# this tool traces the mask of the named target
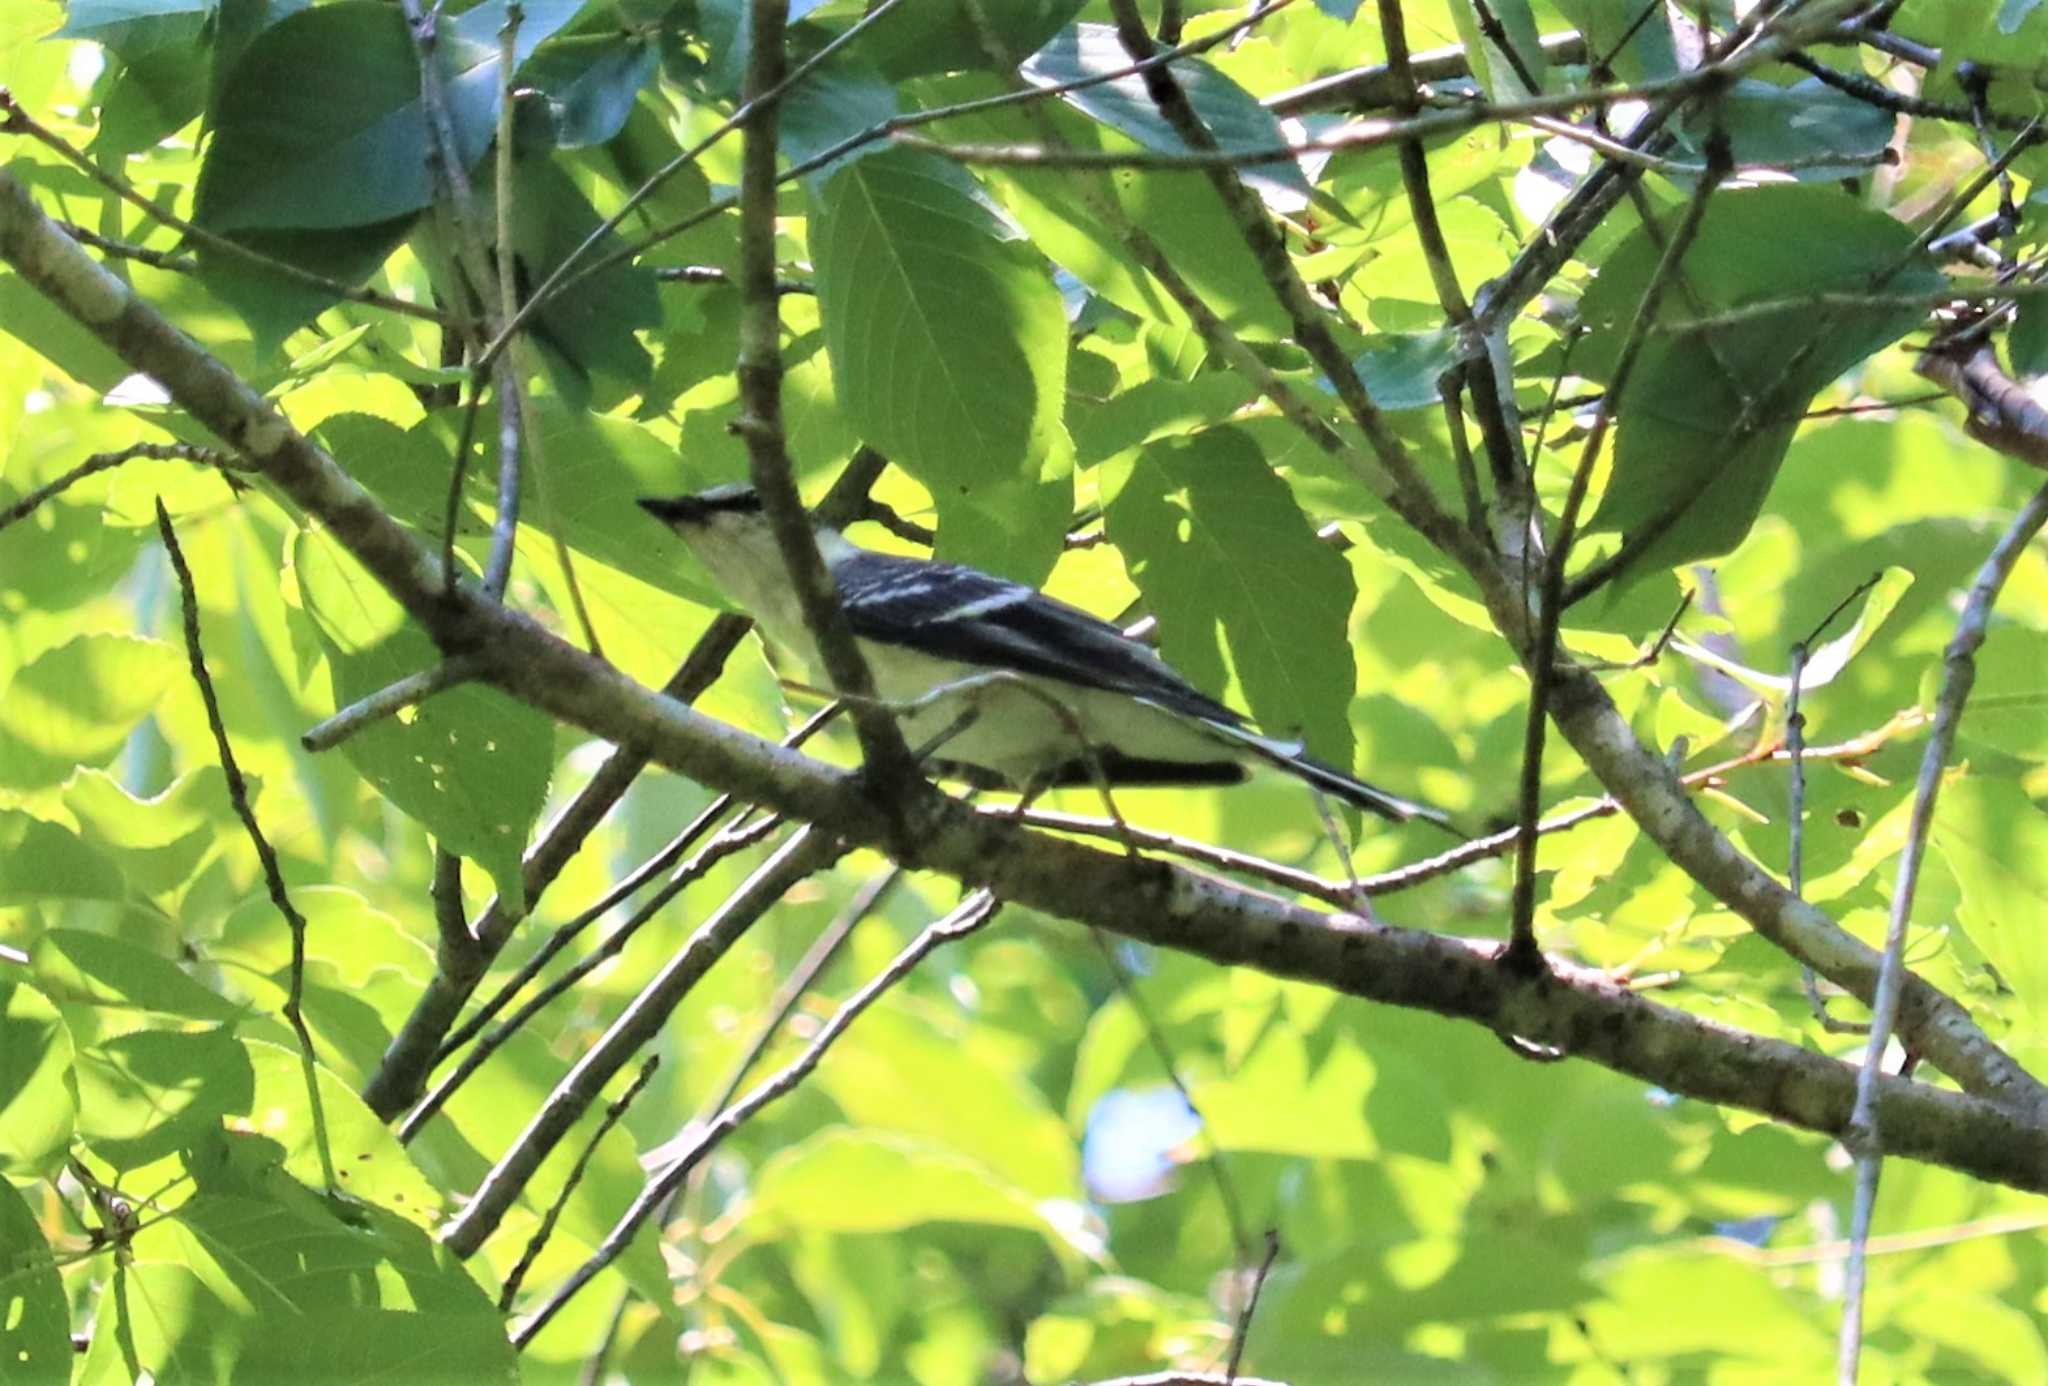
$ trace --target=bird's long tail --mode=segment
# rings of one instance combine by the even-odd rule
[[[1464,836],[1443,811],[1386,792],[1305,753],[1299,743],[1272,738],[1242,727],[1218,727],[1267,763],[1300,778],[1312,786],[1367,811],[1398,823],[1414,820],[1428,822],[1463,840]]]

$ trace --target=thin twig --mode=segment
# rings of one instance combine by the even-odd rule
[[[168,513],[159,498],[156,504],[157,528],[180,585],[185,640],[191,672],[200,692],[221,764],[230,801],[257,854],[271,900],[288,925],[291,941],[288,988],[283,1011],[297,1038],[317,1152],[326,1189],[331,1193],[338,1188],[319,1086],[314,1042],[303,1015],[306,919],[290,899],[276,853],[254,814],[245,780],[234,755],[202,649],[198,601],[194,581]]]
[[[500,406],[497,494],[492,539],[483,579],[484,591],[502,600],[510,576],[518,529],[521,494],[521,438],[531,416],[524,395],[523,382],[516,378],[516,353],[506,352],[493,370]],[[493,326],[510,322],[519,310],[514,243],[513,136],[515,109],[513,84],[518,32],[525,18],[522,0],[508,0],[499,34],[499,101],[496,140],[495,197],[496,285],[499,297]],[[572,567],[558,545],[565,576],[594,654],[597,648]],[[518,408],[504,407],[508,400],[519,400]]]
[[[1944,657],[1945,673],[1920,771],[1893,894],[1884,951],[1852,1115],[1842,1141],[1856,1156],[1856,1185],[1850,1237],[1851,1249],[1845,1273],[1838,1364],[1839,1380],[1853,1386],[1860,1357],[1867,1258],[1865,1254],[1884,1155],[1883,1136],[1877,1123],[1878,1079],[1899,1012],[1906,935],[1941,783],[1951,758],[1956,732],[1975,677],[1975,654],[1983,642],[1998,594],[2035,535],[2048,523],[2048,485],[2028,501],[1986,558],[1969,592]]]
[[[401,1144],[410,1144],[461,1087],[532,1018],[622,951],[634,936],[682,891],[704,877],[715,865],[769,837],[783,822],[779,815],[770,814],[751,822],[737,823],[710,842],[672,875],[662,888],[588,954],[535,993],[477,1041],[454,1070],[423,1098],[397,1131]],[[510,986],[500,995],[511,994]]]
[[[1706,207],[1731,165],[1728,139],[1718,126],[1708,140],[1709,173],[1700,180],[1681,220],[1646,286],[1616,360],[1612,378],[1589,428],[1545,562],[1534,644],[1527,656],[1531,674],[1530,706],[1525,729],[1518,812],[1521,831],[1512,896],[1510,937],[1502,960],[1521,968],[1540,964],[1541,953],[1534,934],[1535,887],[1542,762],[1548,724],[1548,702],[1555,673],[1567,562],[1575,539],[1578,519],[1602,444],[1668,286],[1673,283],[1704,218]]]
[[[488,1173],[462,1211],[443,1228],[440,1240],[456,1254],[467,1258],[481,1248],[540,1165],[611,1079],[666,1023],[675,1006],[758,919],[800,881],[830,866],[848,848],[828,835],[808,826],[799,829],[706,920],[675,958],[657,973],[561,1080],[512,1145]]]
[[[1264,1257],[1252,1275],[1245,1301],[1234,1324],[1224,1379],[1225,1384],[1239,1381],[1239,1370],[1262,1289],[1280,1252],[1281,1246],[1277,1230],[1269,1228],[1266,1233]]]
[[[469,681],[476,676],[478,665],[476,660],[457,654],[432,667],[402,678],[344,707],[305,732],[299,742],[307,752],[317,753],[332,749],[374,723],[424,701],[439,692]]]
[[[980,929],[998,912],[999,902],[986,891],[974,891],[951,912],[929,926],[879,974],[840,1007],[795,1060],[755,1087],[745,1098],[724,1110],[650,1180],[593,1254],[511,1337],[515,1346],[525,1346],[578,1291],[622,1253],[640,1227],[716,1146],[768,1105],[791,1092],[818,1066],[829,1049],[867,1008],[906,977],[937,947]]]
[[[1231,1233],[1234,1252],[1241,1265],[1251,1257],[1250,1231],[1236,1185],[1227,1168],[1221,1147],[1216,1143],[1197,1103],[1180,1075],[1178,1061],[1163,1030],[1105,936],[1098,928],[1089,931],[1108,969],[1170,1085],[1199,1126],[1207,1152],[1207,1164]]]
[[[1789,779],[1787,887],[1793,895],[1803,897],[1803,830],[1805,783],[1805,719],[1800,704],[1803,677],[1810,650],[1845,611],[1880,580],[1881,574],[1872,574],[1838,602],[1804,639],[1791,646],[1785,737],[1785,752],[1789,762]],[[1829,1012],[1813,966],[1802,962],[1802,986],[1817,1022],[1829,1033],[1867,1033],[1867,1027],[1859,1023],[1839,1020]]]
[[[43,504],[88,477],[112,469],[137,458],[157,460],[180,460],[213,467],[229,473],[247,470],[238,461],[214,449],[181,443],[141,443],[114,451],[95,454],[54,480],[32,491],[0,510],[0,532],[27,517]]]
[[[507,1274],[498,1301],[500,1315],[509,1313],[525,1276],[550,1238],[562,1212],[581,1180],[590,1160],[602,1142],[638,1097],[659,1067],[660,1054],[650,1054],[628,1087],[617,1100],[607,1106],[599,1123],[568,1173],[556,1198],[545,1213],[518,1260]]]

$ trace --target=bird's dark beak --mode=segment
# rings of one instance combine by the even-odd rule
[[[637,502],[640,507],[668,525],[701,523],[710,509],[699,496],[687,495],[670,498],[641,497]]]

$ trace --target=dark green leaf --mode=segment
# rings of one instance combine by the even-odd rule
[[[1665,321],[1790,299],[1794,305],[1710,329],[1654,333],[1646,341],[1620,410],[1612,476],[1590,527],[1627,533],[1660,526],[1664,533],[1638,560],[1639,571],[1727,551],[1749,531],[1800,418],[1814,394],[1840,374],[1909,330],[1922,316],[1916,309],[1814,309],[1795,301],[1825,291],[1929,292],[1943,281],[1924,258],[1912,255],[1913,233],[1902,223],[1830,188],[1777,185],[1718,194],[1710,204],[1682,269],[1690,292],[1665,295]],[[1668,218],[1656,237],[1640,230],[1616,248],[1582,303],[1583,318],[1593,329],[1573,363],[1595,379],[1607,379],[1675,222]]]
[[[790,92],[784,101],[777,135],[784,155],[793,163],[807,163],[898,114],[900,108],[895,87],[871,69],[843,61],[826,64]],[[808,185],[815,195],[837,171],[851,161],[889,149],[888,141],[875,140],[850,150],[806,175]]]
[[[2033,377],[2048,373],[2048,303],[2039,296],[2030,296],[2021,300],[2015,320],[2007,335],[2007,352],[2011,367],[2015,374],[2025,377]]]
[[[1080,11],[1086,0],[1001,0],[982,9],[992,33],[983,34],[974,11],[962,6],[906,4],[875,28],[862,45],[862,56],[894,81],[944,71],[1007,71],[1040,47]]]
[[[198,252],[202,282],[240,314],[252,333],[254,353],[265,358],[279,350],[287,337],[339,300],[335,293],[272,269],[246,257],[202,243]],[[418,217],[408,213],[384,222],[327,230],[245,230],[234,233],[233,243],[344,285],[361,285],[379,270],[410,233]]]
[[[8,1380],[28,1386],[70,1382],[73,1368],[69,1306],[57,1265],[37,1219],[20,1193],[8,1182],[0,1178],[0,1294],[0,1360],[8,1364]]]
[[[1678,75],[1679,67],[1670,21],[1662,7],[1643,4],[1641,0],[1556,0],[1558,9],[1586,39],[1591,58],[1610,67],[1617,80],[1631,84],[1664,80]]]
[[[223,1028],[203,1031],[138,1030],[80,1051],[76,1068],[79,1096],[78,1132],[98,1157],[121,1169],[136,1168],[191,1144],[225,1117],[250,1113],[254,1090],[253,1075],[242,1044]]]
[[[1169,68],[1219,147],[1235,153],[1281,148],[1288,143],[1276,117],[1234,81],[1203,60],[1191,58],[1177,61]],[[1172,154],[1187,151],[1187,144],[1159,112],[1148,94],[1143,77],[1132,74],[1064,93],[1061,99],[1147,148]],[[1020,76],[1042,88],[1066,84],[1130,67],[1132,60],[1112,26],[1079,23],[1063,30],[1019,67]],[[1283,212],[1305,208],[1311,187],[1295,160],[1284,156],[1239,167],[1244,179]]]
[[[77,1091],[73,1076],[74,1048],[69,1030],[51,999],[26,982],[0,981],[0,1172],[33,1177],[49,1173],[68,1145],[77,1108]],[[8,1277],[0,1266],[0,1350],[6,1345]]]
[[[1892,139],[1896,117],[1889,111],[1822,83],[1818,78],[1808,78],[1787,87],[1749,78],[1737,83],[1718,102],[1711,116],[1688,120],[1687,132],[1697,143],[1716,122],[1728,133],[1737,165],[1783,166],[1800,181],[1835,181],[1869,172]]]
[[[212,231],[335,230],[390,222],[427,206],[434,194],[428,127],[421,102],[419,65],[412,39],[397,9],[367,0],[344,0],[290,16],[259,34],[242,54],[213,114],[214,136],[199,180],[195,220]],[[447,55],[446,95],[461,160],[473,164],[492,140],[500,91],[497,32],[504,19],[504,0],[490,0],[443,27],[440,49]],[[518,59],[575,15],[584,0],[528,0],[518,38]]]
[[[562,149],[607,143],[622,130],[639,94],[657,69],[657,55],[653,44],[628,33],[566,36],[540,50],[522,71],[522,78],[544,93],[553,112],[555,144]]]
[[[1456,363],[1458,351],[1457,333],[1450,328],[1437,331],[1369,336],[1364,353],[1353,362],[1376,406],[1390,412],[1434,407],[1441,399],[1439,380]]]

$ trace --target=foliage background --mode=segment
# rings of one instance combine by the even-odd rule
[[[794,890],[689,994],[655,1048],[663,1062],[614,1127],[586,1115],[482,1253],[462,1264],[430,1237],[599,1031],[756,864],[735,853],[509,1043],[404,1147],[358,1097],[435,968],[434,844],[461,852],[469,916],[517,876],[519,846],[594,773],[603,751],[496,692],[464,687],[323,755],[299,746],[306,727],[430,658],[430,644],[331,539],[272,491],[184,461],[148,459],[79,481],[0,537],[0,1269],[0,1346],[34,1373],[177,1380],[306,1372],[474,1380],[515,1370],[494,1296],[586,1143],[590,1162],[526,1280],[525,1310],[587,1256],[642,1184],[641,1159],[714,1101],[804,950],[887,861],[863,850]],[[1243,1366],[1287,1381],[1813,1379],[1832,1361],[1848,1175],[1830,1143],[1576,1063],[1526,1064],[1481,1029],[1090,934],[1015,906],[890,992],[796,1091],[722,1146],[658,1237],[644,1234],[517,1358],[527,1380],[575,1379],[601,1343],[632,1380],[1043,1382],[1221,1365],[1263,1228],[1279,1234]],[[881,143],[784,191],[777,258],[817,290],[783,298],[789,449],[813,498],[864,442],[892,459],[876,497],[937,531],[939,552],[1027,579],[1105,616],[1146,609],[1181,669],[1333,758],[1480,826],[1511,823],[1529,683],[1460,580],[1358,481],[1301,441],[1161,298],[1079,191],[1096,172],[950,161]],[[1640,735],[1698,769],[1779,736],[1790,647],[1876,573],[1839,626],[1846,665],[1804,699],[1814,759],[1808,793],[1806,893],[1861,938],[1880,940],[1936,670],[1960,590],[2035,480],[1966,437],[1910,370],[1922,318],[1910,311],[1813,368],[1814,410],[1914,401],[1810,420],[1732,461],[1716,453],[1726,407],[1682,342],[1649,362],[1588,515],[1620,531],[1690,485],[1708,498],[1624,590],[1573,610],[1564,637],[1588,656],[1629,660],[1695,588],[1672,653],[1604,680]],[[388,5],[16,0],[0,16],[0,81],[32,116],[211,231],[427,302],[439,252],[425,149],[397,133],[272,120],[326,81],[360,84],[326,113],[417,112],[418,68]],[[573,629],[554,532],[568,545],[607,658],[658,687],[709,625],[717,594],[630,502],[741,474],[731,285],[649,271],[734,264],[729,212],[598,274],[535,325],[539,443],[510,599]],[[118,261],[122,276],[344,462],[395,516],[435,534],[459,417],[434,325],[309,294],[157,225],[17,131],[7,166],[55,217],[196,265]],[[1943,802],[1908,959],[2039,1070],[2048,565],[2032,552],[2007,588]],[[654,168],[731,112],[744,46],[737,6],[528,2],[526,81],[555,103],[521,158],[519,252],[536,280]],[[1839,287],[1893,249],[1884,214],[1910,225],[1983,160],[1967,127],[1881,118],[1773,66],[1723,114],[1741,160],[1789,161],[1809,181],[1724,192],[1693,261],[1707,309]],[[1865,1348],[1873,1381],[2048,1378],[2039,1204],[1947,1170],[1893,1163],[1883,1185]],[[1535,921],[1547,950],[1645,980],[1671,1006],[1838,1055],[1861,1046],[1815,1020],[1795,962],[1764,943],[1617,815],[1552,840]],[[1390,148],[1270,172],[1304,275],[1329,286],[1371,387],[1444,495],[1457,485],[1434,379],[1448,348]],[[136,441],[210,440],[16,276],[0,275],[0,504]],[[877,29],[784,104],[783,154],[796,163],[887,117],[1004,91],[957,17],[937,6]],[[1641,208],[1675,218],[1691,187],[1653,175],[1508,335],[1525,410],[1602,381],[1646,274]],[[178,522],[230,735],[309,932],[305,1001],[345,1211],[326,1204],[293,1037],[278,1015],[290,945],[234,812],[180,640],[176,589],[153,526],[159,500]],[[1467,292],[1507,268],[1582,153],[1527,124],[1485,124],[1429,145],[1444,231]],[[1316,381],[1233,230],[1198,177],[1126,166],[1107,183],[1254,353],[1304,389]],[[1338,878],[1342,870],[1298,786],[1273,776],[1230,792],[1122,792],[1132,821]],[[639,779],[494,964],[506,975],[708,803],[708,789],[653,771]],[[1296,3],[1206,58],[1256,98],[1385,57],[1371,13]],[[960,890],[914,874],[867,912],[763,1062],[782,1062]],[[2046,19],[2019,5],[1982,24],[1909,2],[1895,27],[1945,51],[1928,89],[1952,94],[1958,57],[1998,58],[2000,109],[2028,112]],[[1707,792],[1709,818],[1771,871],[1786,865],[1785,766],[1734,767]],[[1505,858],[1392,897],[1390,918],[1446,933],[1505,935]],[[751,643],[697,706],[769,738],[797,719]],[[498,5],[450,38],[474,153],[490,140]],[[732,139],[661,188],[627,234],[697,215],[740,181]],[[1036,108],[1078,149],[1172,147],[1109,97]],[[952,143],[1038,143],[1046,131],[1008,107],[926,130]],[[1402,4],[1416,49],[1476,40],[1470,9]],[[1437,850],[1427,829],[1369,829],[1355,851],[1364,874]],[[1538,489],[1560,502],[1588,416],[1553,420]],[[1552,746],[1542,798],[1563,809],[1601,792],[1567,747]],[[491,467],[473,468],[461,548],[481,565],[492,519]],[[1609,22],[1613,6],[1509,5],[1543,32]],[[1082,37],[1032,59],[1038,84],[1103,61]],[[2040,298],[2025,299],[2010,346],[2016,371],[2036,364]],[[2033,247],[2036,153],[2019,159],[2019,254]],[[1073,6],[1015,4],[1004,21],[1049,36]],[[1782,367],[1771,342],[1725,338],[1741,373]],[[799,5],[814,45],[860,7]],[[1102,512],[1106,542],[1061,549],[1073,517]],[[1677,61],[1638,37],[1623,81]],[[1200,1111],[1199,1137],[1169,1092],[1162,1048]],[[1883,53],[1846,47],[1826,56],[1888,71]],[[1593,334],[1566,358],[1575,304]]]

